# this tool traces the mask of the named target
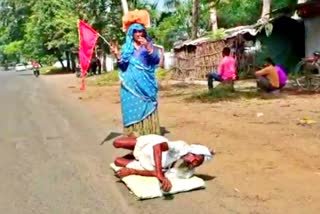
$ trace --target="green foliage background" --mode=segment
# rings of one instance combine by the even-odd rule
[[[67,1],[63,0],[0,0],[0,64],[7,63],[15,63],[35,59],[49,64],[58,59],[65,58],[68,53],[78,48],[78,38],[77,21],[81,19],[85,20],[102,35],[110,41],[119,41],[120,45],[124,40],[125,34],[122,32],[121,23],[122,12],[121,1],[117,0],[71,0]],[[128,0],[130,9],[145,8],[149,11],[152,17],[152,26],[149,30],[149,33],[153,38],[156,43],[164,46],[166,50],[170,50],[176,41],[190,38],[191,32],[192,8],[192,0],[164,0],[164,6],[160,7],[160,0]],[[218,23],[220,28],[226,28],[255,23],[259,18],[262,5],[262,0],[200,0],[200,6],[199,29],[200,35],[206,34],[210,31],[209,10],[214,4],[218,13]],[[296,0],[272,0],[272,9],[280,8],[286,6],[296,3]],[[109,53],[109,48],[103,41],[98,40],[98,48],[105,53]]]

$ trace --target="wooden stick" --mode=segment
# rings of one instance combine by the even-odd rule
[[[106,44],[110,47],[111,47],[110,43],[100,34],[98,33],[97,35],[101,38],[102,38],[105,43],[106,41]]]

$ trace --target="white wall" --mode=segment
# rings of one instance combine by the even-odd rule
[[[320,51],[320,17],[314,17],[316,18],[305,19],[304,24],[305,22],[305,33],[306,37],[305,42],[305,46],[306,50],[305,51],[306,56],[312,55],[313,52],[317,50],[318,51]]]
[[[165,52],[164,55],[164,68],[168,70],[172,68],[174,63],[174,53],[170,52]]]
[[[174,54],[171,52],[165,52],[164,55],[164,68],[168,70],[172,68],[174,63]],[[113,71],[114,69],[114,65],[116,62],[115,58],[111,55],[107,55],[105,59],[106,60],[106,64],[107,72]]]
[[[114,69],[115,58],[111,55],[107,55],[105,61],[106,59],[106,71],[109,72],[113,71]]]

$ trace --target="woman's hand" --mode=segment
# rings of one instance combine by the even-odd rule
[[[148,45],[148,42],[146,38],[142,37],[140,37],[139,39],[138,37],[138,41],[140,44],[145,46]]]
[[[118,60],[120,60],[120,54],[118,42],[114,42],[112,43],[111,43],[110,47],[111,51],[117,59]]]
[[[145,46],[147,50],[149,53],[150,55],[153,51],[153,50],[150,44],[147,40],[146,38],[142,37],[141,36],[138,40],[141,45]]]

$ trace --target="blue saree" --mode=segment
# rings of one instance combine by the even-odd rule
[[[122,46],[121,59],[117,62],[120,69],[119,76],[121,83],[121,88],[120,92],[122,113],[123,124],[125,128],[141,122],[151,115],[156,112],[158,104],[157,98],[158,90],[158,86],[155,75],[155,71],[160,59],[156,48],[150,55],[143,45],[139,49],[135,49],[134,44],[133,35],[136,30],[146,30],[141,24],[132,24],[128,30],[125,44]],[[151,39],[146,35],[147,39],[152,46]]]

